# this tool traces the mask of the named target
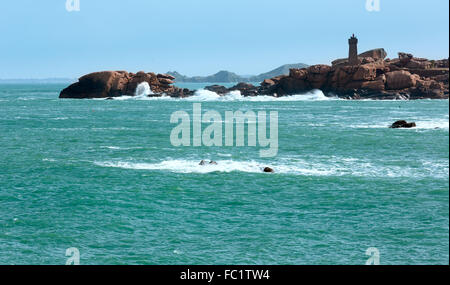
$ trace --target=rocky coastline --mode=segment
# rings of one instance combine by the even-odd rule
[[[204,88],[223,96],[232,91],[240,91],[243,96],[258,96],[262,95],[278,97],[306,93],[313,90],[322,90],[326,96],[348,99],[375,99],[392,100],[427,99],[449,99],[449,59],[431,60],[415,57],[411,54],[405,53],[399,53],[398,58],[392,59],[386,58],[387,54],[384,49],[380,48],[359,54],[355,62],[350,63],[348,59],[340,59],[333,61],[331,66],[321,64],[299,69],[291,68],[289,74],[266,79],[258,86],[247,83],[240,83],[230,88],[218,85],[208,86]],[[135,96],[137,86],[143,82],[147,82],[153,93],[148,96],[168,96],[180,98],[191,96],[195,94],[195,90],[176,87],[173,76],[166,74],[159,74],[142,72],[132,73],[125,71],[105,71],[88,74],[82,77],[75,83],[61,91],[59,98],[87,99],[92,98],[106,98],[110,99],[121,96]]]

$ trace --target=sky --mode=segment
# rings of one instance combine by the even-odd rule
[[[395,58],[399,51],[412,53],[416,56],[436,59],[449,58],[449,0],[380,0],[380,11],[370,11],[366,9],[366,0],[205,0],[80,0],[80,11],[66,11],[66,0],[0,0],[0,79],[23,78],[76,78],[91,72],[103,70],[118,70],[156,72],[177,71],[188,76],[199,75],[209,75],[221,70],[229,70],[243,75],[258,74],[288,63],[327,64],[337,58],[348,57],[348,38],[354,33],[359,39],[359,52],[383,46],[388,53],[388,57]]]

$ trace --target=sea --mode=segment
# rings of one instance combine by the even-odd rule
[[[243,97],[237,92],[221,96],[201,89],[206,84],[184,84],[180,87],[200,89],[194,96],[186,99],[137,97],[122,97],[117,100],[83,100],[57,99],[65,84],[0,84],[0,264],[128,264],[137,265],[218,264],[261,265],[383,264],[449,264],[449,100],[383,101],[366,100],[354,101],[326,97],[319,91],[279,98],[267,97]],[[222,115],[227,111],[278,112],[278,153],[272,157],[260,157],[261,146],[173,146],[170,137],[175,125],[170,119],[174,112],[181,111],[192,115],[194,103],[201,103],[203,111],[213,110]],[[389,125],[398,120],[414,121],[418,127],[411,129],[390,129]],[[201,160],[214,160],[217,164],[198,165]],[[263,173],[263,167],[272,167],[275,173]]]

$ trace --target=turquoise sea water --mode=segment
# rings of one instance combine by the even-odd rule
[[[369,257],[364,254],[369,246],[379,249],[381,264],[449,264],[449,100],[391,101],[359,101],[327,100],[318,92],[303,97],[244,99],[235,94],[218,99],[212,94],[203,92],[193,99],[176,99],[62,100],[56,98],[63,85],[0,85],[0,264],[66,264],[66,248],[77,247],[81,254],[81,264],[364,264]],[[216,110],[222,114],[227,110],[279,111],[279,152],[275,158],[259,158],[259,147],[172,147],[169,137],[174,124],[169,122],[172,112],[182,110],[192,113],[193,101],[201,102],[203,110]],[[386,127],[398,119],[415,121],[419,127],[409,130],[394,130]],[[218,160],[218,166],[197,166],[201,159]],[[276,174],[260,173],[263,166],[274,167]]]

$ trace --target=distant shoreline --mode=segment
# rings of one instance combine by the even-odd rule
[[[69,84],[77,82],[77,79],[61,78],[51,78],[49,79],[0,79],[0,84]]]

